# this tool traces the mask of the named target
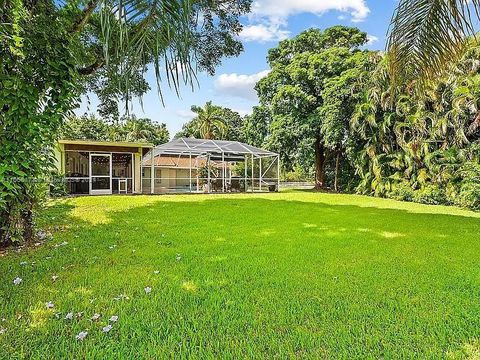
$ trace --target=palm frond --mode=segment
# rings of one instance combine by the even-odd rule
[[[464,53],[470,36],[474,34],[473,19],[479,17],[480,5],[480,0],[400,0],[391,21],[389,32],[387,47],[389,55],[389,70],[391,81],[395,86],[414,80],[417,90],[424,90],[429,82],[444,74],[451,64],[458,60]]]
[[[189,0],[102,0],[100,15],[104,48],[104,55],[106,63],[111,59],[120,60],[121,79],[128,83],[131,72],[149,66],[153,67],[157,83],[157,89],[162,100],[161,84],[164,76],[169,86],[179,95],[179,87],[183,84],[193,87],[196,82],[196,70],[194,65],[192,17],[194,13],[193,2]],[[129,88],[127,83],[125,89]]]

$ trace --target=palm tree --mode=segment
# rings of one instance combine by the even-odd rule
[[[151,133],[150,129],[146,128],[144,123],[138,120],[131,120],[127,122],[125,127],[127,132],[126,135],[126,141],[148,141],[148,140],[152,135],[152,131]]]
[[[213,139],[217,138],[226,132],[227,126],[225,121],[222,115],[221,108],[213,105],[211,101],[208,101],[203,108],[195,105],[191,107],[191,111],[197,114],[197,115],[193,120],[196,130],[201,137],[205,139]]]
[[[389,71],[393,84],[404,83],[409,80],[415,80],[418,89],[425,89],[425,85],[446,72],[451,65],[460,59],[468,47],[469,41],[473,41],[474,27],[472,23],[480,17],[480,0],[400,0],[391,21],[388,42]]]

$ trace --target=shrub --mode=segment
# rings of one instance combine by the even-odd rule
[[[435,185],[431,184],[430,185],[426,185],[420,189],[415,191],[414,194],[413,200],[420,203],[436,205],[441,204],[446,204],[447,202],[446,197],[445,190]]]
[[[458,195],[456,198],[455,204],[462,207],[466,207],[475,210],[480,210],[480,183],[468,182],[462,184]]]
[[[60,172],[53,171],[51,174],[50,180],[49,193],[51,197],[59,197],[66,196],[67,194],[66,182],[64,174],[58,173]]]
[[[415,193],[412,187],[408,182],[404,181],[405,182],[396,183],[392,185],[392,189],[388,195],[389,197],[397,200],[408,201],[413,201],[414,197],[414,193]]]

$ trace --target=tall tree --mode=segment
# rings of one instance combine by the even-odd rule
[[[348,121],[353,112],[352,104],[356,96],[355,85],[372,66],[371,52],[359,50],[359,46],[366,44],[366,34],[355,28],[340,26],[334,26],[323,31],[316,29],[307,30],[294,38],[282,41],[277,48],[271,49],[268,54],[268,61],[272,70],[268,75],[257,83],[256,88],[260,99],[261,105],[271,110],[272,116],[270,144],[280,150],[284,164],[292,164],[294,159],[313,157],[316,177],[315,182],[318,189],[326,186],[325,168],[327,163],[336,154],[343,150],[343,145],[348,129]]]
[[[174,136],[177,138],[180,137],[192,137],[208,139],[213,139],[234,140],[241,141],[242,118],[238,113],[228,108],[215,105],[214,106],[210,100],[202,107],[195,105],[191,107],[192,112],[197,114],[192,120],[184,124],[182,130]]]
[[[270,132],[270,127],[272,120],[272,115],[270,109],[264,106],[258,105],[260,106],[254,106],[253,109],[252,114],[246,116],[242,125],[242,136],[245,142],[252,145],[259,147],[265,146],[268,141],[268,139]]]

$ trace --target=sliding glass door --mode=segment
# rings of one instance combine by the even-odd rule
[[[112,194],[112,154],[100,154],[90,153],[90,194],[94,195],[105,194]]]

